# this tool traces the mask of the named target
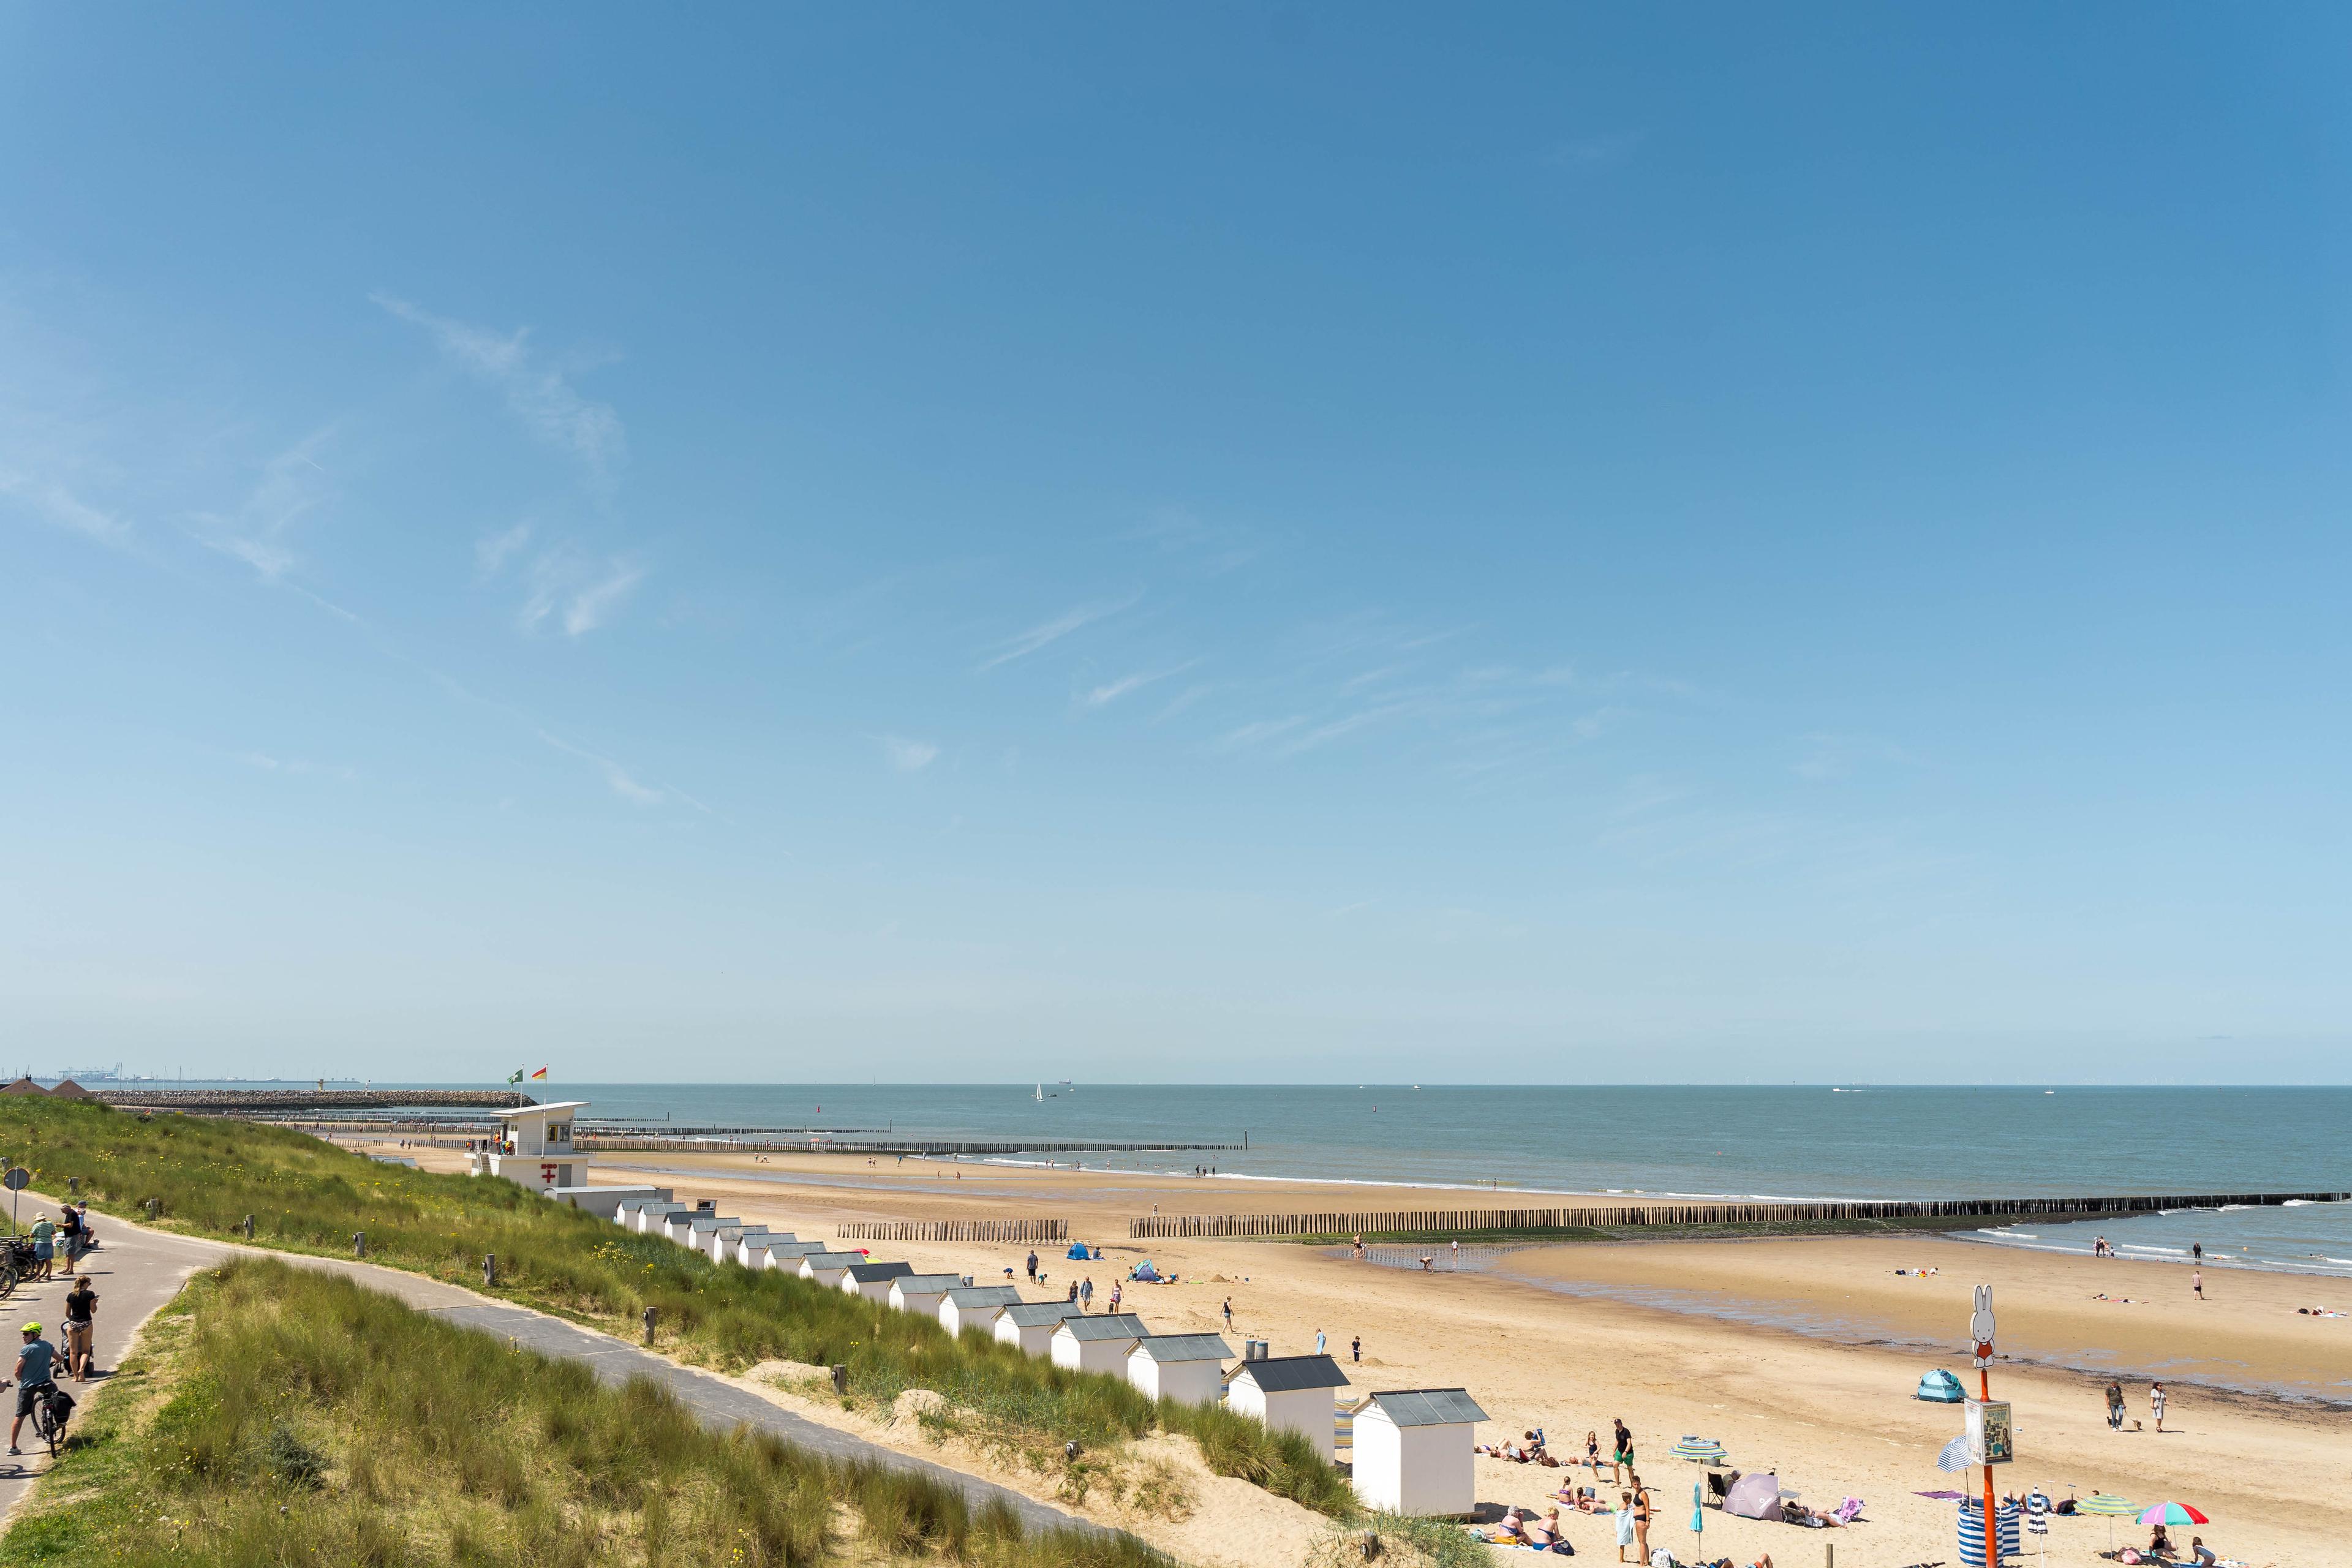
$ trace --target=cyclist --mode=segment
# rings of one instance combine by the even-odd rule
[[[21,1456],[18,1441],[23,1422],[33,1411],[37,1400],[54,1389],[55,1348],[41,1337],[42,1324],[32,1321],[22,1325],[23,1345],[13,1372],[18,1389],[16,1414],[9,1431],[9,1455]]]

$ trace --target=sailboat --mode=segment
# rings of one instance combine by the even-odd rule
[[[1034,1097],[1036,1101],[1041,1103],[1045,1097],[1043,1090],[1042,1080],[1036,1086],[1035,1092]]]

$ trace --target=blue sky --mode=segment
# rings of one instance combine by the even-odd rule
[[[2347,25],[2333,8],[1288,8],[702,11],[411,7],[384,12],[7,7],[0,41],[0,1056],[17,1065],[478,1079],[546,1061],[579,1079],[1706,1079],[1732,1057],[1809,1079],[2345,1079],[2352,1002],[2347,795]]]

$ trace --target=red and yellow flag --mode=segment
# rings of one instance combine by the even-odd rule
[[[549,1069],[545,1066],[530,1075],[534,1079],[543,1079],[547,1078]]]

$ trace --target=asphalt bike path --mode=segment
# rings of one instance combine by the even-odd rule
[[[550,1357],[581,1362],[603,1383],[617,1387],[641,1375],[667,1389],[708,1427],[725,1432],[745,1425],[829,1458],[866,1461],[929,1477],[960,1489],[975,1510],[1000,1500],[1031,1530],[1063,1529],[1109,1534],[1103,1527],[979,1478],[906,1455],[782,1408],[713,1374],[684,1365],[605,1333],[436,1279],[376,1265],[180,1236],[93,1214],[93,1228],[101,1244],[81,1265],[100,1299],[94,1343],[97,1374],[88,1385],[60,1381],[83,1404],[119,1363],[148,1318],[174,1296],[192,1274],[241,1254],[275,1258],[294,1266],[344,1273],[416,1309]],[[23,1284],[0,1304],[0,1322],[12,1331],[26,1321],[38,1321],[54,1344],[70,1278],[61,1274],[52,1284]],[[5,1521],[49,1462],[45,1447],[17,1458],[0,1458],[0,1521]],[[23,1195],[26,1213],[55,1212],[55,1204],[28,1192]],[[0,1395],[0,1410],[14,1414],[14,1390]]]

